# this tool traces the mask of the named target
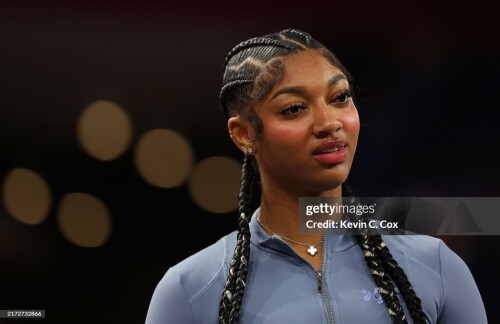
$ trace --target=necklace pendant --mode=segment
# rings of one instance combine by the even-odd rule
[[[317,248],[313,247],[315,246],[310,246],[307,251],[311,256],[314,256],[317,252]]]

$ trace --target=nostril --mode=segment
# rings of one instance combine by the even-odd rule
[[[330,136],[332,134],[341,130],[343,126],[342,122],[338,119],[336,118],[334,119],[330,119],[326,121],[315,126],[313,131],[316,136],[320,138],[322,138],[326,136]]]

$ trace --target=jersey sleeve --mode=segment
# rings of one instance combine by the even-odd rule
[[[441,240],[440,245],[441,277],[443,281],[444,302],[438,324],[467,324],[471,323],[480,324],[488,323],[485,309],[480,293],[470,270],[464,261],[443,242]]]
[[[190,304],[177,272],[174,268],[170,268],[158,284],[152,296],[148,310],[145,323],[148,324],[168,324],[172,323],[181,324],[190,324],[194,323],[194,320]]]

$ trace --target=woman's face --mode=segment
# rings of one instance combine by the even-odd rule
[[[318,50],[307,50],[283,58],[285,69],[283,77],[271,90],[267,95],[254,105],[255,112],[263,123],[263,133],[254,141],[255,154],[261,174],[263,185],[279,186],[283,189],[301,194],[318,195],[332,194],[332,190],[338,190],[340,185],[347,179],[355,153],[360,125],[358,113],[350,95],[348,81],[340,69],[334,66]]]

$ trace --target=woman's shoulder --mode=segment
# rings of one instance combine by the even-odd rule
[[[217,309],[217,305],[224,283],[228,261],[236,243],[236,230],[176,264],[168,268],[166,272],[155,288],[149,307],[145,323],[189,323],[194,322],[194,318],[211,318],[217,315],[212,311]]]
[[[480,293],[473,276],[466,262],[446,244],[443,239],[425,235],[386,235],[384,240],[397,261],[404,269],[414,287],[417,294],[423,301],[424,306],[430,313],[435,312],[435,318],[440,318],[440,323],[487,323],[485,308]]]
[[[460,256],[453,251],[441,238],[422,234],[406,234],[404,235],[383,235],[383,238],[391,252],[395,257],[399,255],[399,259],[407,264],[414,264],[431,272],[440,277],[442,274],[442,268],[451,263],[464,263]]]
[[[206,272],[208,269],[217,268],[221,265],[223,260],[229,252],[233,252],[228,250],[230,246],[234,246],[236,242],[236,237],[237,231],[233,231],[217,240],[216,242],[206,247],[187,257],[173,266],[171,267],[181,273],[187,270],[188,271],[192,272],[194,268],[198,269],[204,267]]]
[[[168,269],[166,276],[168,279],[168,274],[174,272],[176,277],[180,282],[189,298],[199,293],[202,289],[206,289],[216,278],[227,273],[227,266],[233,253],[234,246],[236,245],[236,231],[233,232],[221,238],[214,243],[191,255]]]

